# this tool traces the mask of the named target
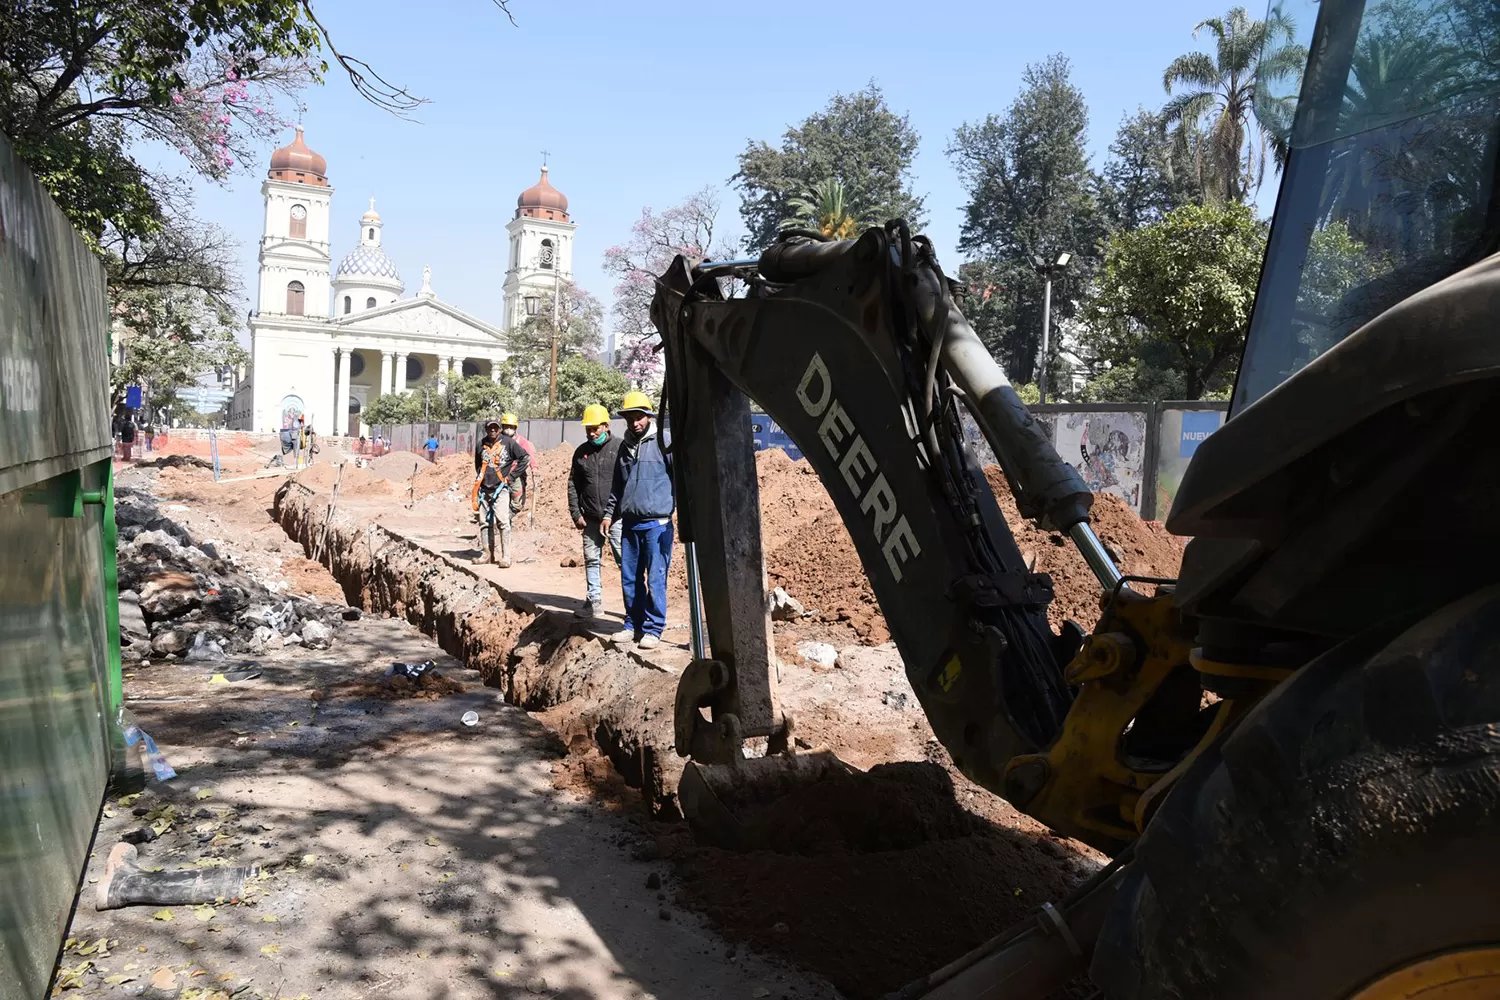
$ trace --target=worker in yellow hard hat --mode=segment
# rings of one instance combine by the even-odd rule
[[[674,537],[672,517],[675,507],[671,462],[664,433],[656,424],[656,413],[647,395],[634,390],[626,394],[619,410],[627,425],[616,461],[610,496],[600,528],[607,533],[618,521],[621,532],[621,571],[626,610],[625,628],[611,637],[616,643],[637,642],[642,650],[659,646],[666,621],[666,583]]]
[[[510,501],[512,515],[519,514],[525,503],[533,472],[539,472],[535,446],[526,438],[518,433],[518,419],[515,413],[507,412],[502,414],[500,421],[502,435],[511,438],[526,453],[528,461],[511,484]]]
[[[602,611],[602,554],[606,539],[617,566],[621,561],[621,524],[615,523],[606,533],[601,526],[611,489],[620,440],[611,434],[609,413],[603,405],[592,404],[584,408],[581,420],[586,440],[576,448],[571,459],[568,483],[569,516],[582,535],[587,594],[585,604],[575,613],[580,618],[591,619]]]

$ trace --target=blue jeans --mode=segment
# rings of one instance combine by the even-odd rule
[[[605,537],[600,530],[601,522],[586,519],[582,533],[584,561],[588,602],[596,608],[602,607],[602,588],[601,577],[602,555]],[[623,524],[619,521],[612,523],[608,539],[610,549],[617,565],[622,565],[622,536]]]
[[[624,525],[622,536],[622,587],[626,608],[626,623],[639,633],[660,637],[666,623],[666,584],[674,536],[672,523],[669,519],[665,525],[650,521]]]

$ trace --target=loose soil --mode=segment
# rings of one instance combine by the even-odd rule
[[[862,772],[803,790],[766,807],[758,817],[770,848],[742,855],[694,843],[683,824],[644,820],[645,807],[669,816],[678,760],[671,751],[671,707],[676,675],[649,670],[595,637],[618,626],[606,620],[584,626],[560,611],[536,612],[498,598],[482,579],[551,607],[582,591],[582,571],[559,572],[559,565],[578,554],[578,534],[567,516],[566,481],[571,445],[539,455],[529,511],[516,522],[516,567],[459,572],[473,533],[468,518],[469,455],[450,456],[433,465],[411,455],[384,455],[362,470],[346,467],[326,555],[350,601],[406,618],[559,735],[569,752],[554,765],[553,787],[590,796],[634,823],[647,843],[636,856],[673,862],[664,892],[708,917],[728,938],[798,960],[854,998],[879,996],[956,957],[1049,900],[1058,900],[1099,866],[1099,855],[1047,831],[957,773],[919,709],[850,539],[809,464],[770,450],[756,455],[768,576],[816,614],[774,626],[782,705],[795,716],[798,739],[831,750]],[[1051,617],[1091,627],[1098,615],[1099,586],[1067,540],[1021,521],[998,469],[987,476],[1023,554],[1036,571],[1051,573],[1057,594]],[[1129,574],[1174,576],[1182,552],[1176,539],[1137,518],[1119,499],[1101,495],[1095,504],[1095,528]],[[298,474],[299,485],[313,490],[282,523],[306,547],[322,527],[336,472],[315,467]],[[685,579],[680,545],[669,578],[669,643],[684,640]],[[830,643],[840,654],[833,669],[804,659],[797,647],[810,641]],[[271,500],[260,480],[245,484],[262,510]],[[207,499],[213,484],[165,484]],[[383,525],[417,542],[415,547],[372,526]],[[606,588],[614,598],[613,567],[606,566]]]
[[[409,699],[435,700],[451,695],[462,694],[466,689],[462,683],[446,678],[439,670],[429,669],[414,680],[404,676],[392,676],[375,683],[365,683],[336,685],[328,692],[335,697],[376,698],[386,701]]]

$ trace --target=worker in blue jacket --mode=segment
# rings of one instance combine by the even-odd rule
[[[624,397],[620,413],[628,425],[615,464],[611,491],[600,527],[606,538],[614,521],[621,522],[621,559],[622,587],[626,608],[625,628],[611,637],[616,643],[637,642],[642,650],[658,647],[666,621],[666,588],[674,538],[672,519],[675,506],[670,459],[664,447],[669,445],[656,423],[654,410],[646,394],[634,390]]]

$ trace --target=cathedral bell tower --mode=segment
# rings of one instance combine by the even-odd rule
[[[519,195],[515,217],[506,227],[509,238],[509,262],[504,285],[504,305],[503,328],[509,330],[524,323],[529,313],[526,300],[530,298],[551,302],[556,282],[568,283],[573,280],[572,261],[576,225],[568,215],[568,199],[550,183],[548,166],[543,164],[539,181]]]
[[[262,185],[265,214],[259,257],[258,311],[262,314],[303,315],[324,318],[328,317],[330,288],[330,215],[332,190],[326,175],[326,160],[305,144],[301,125],[297,127],[294,142],[273,152],[269,173]]]

